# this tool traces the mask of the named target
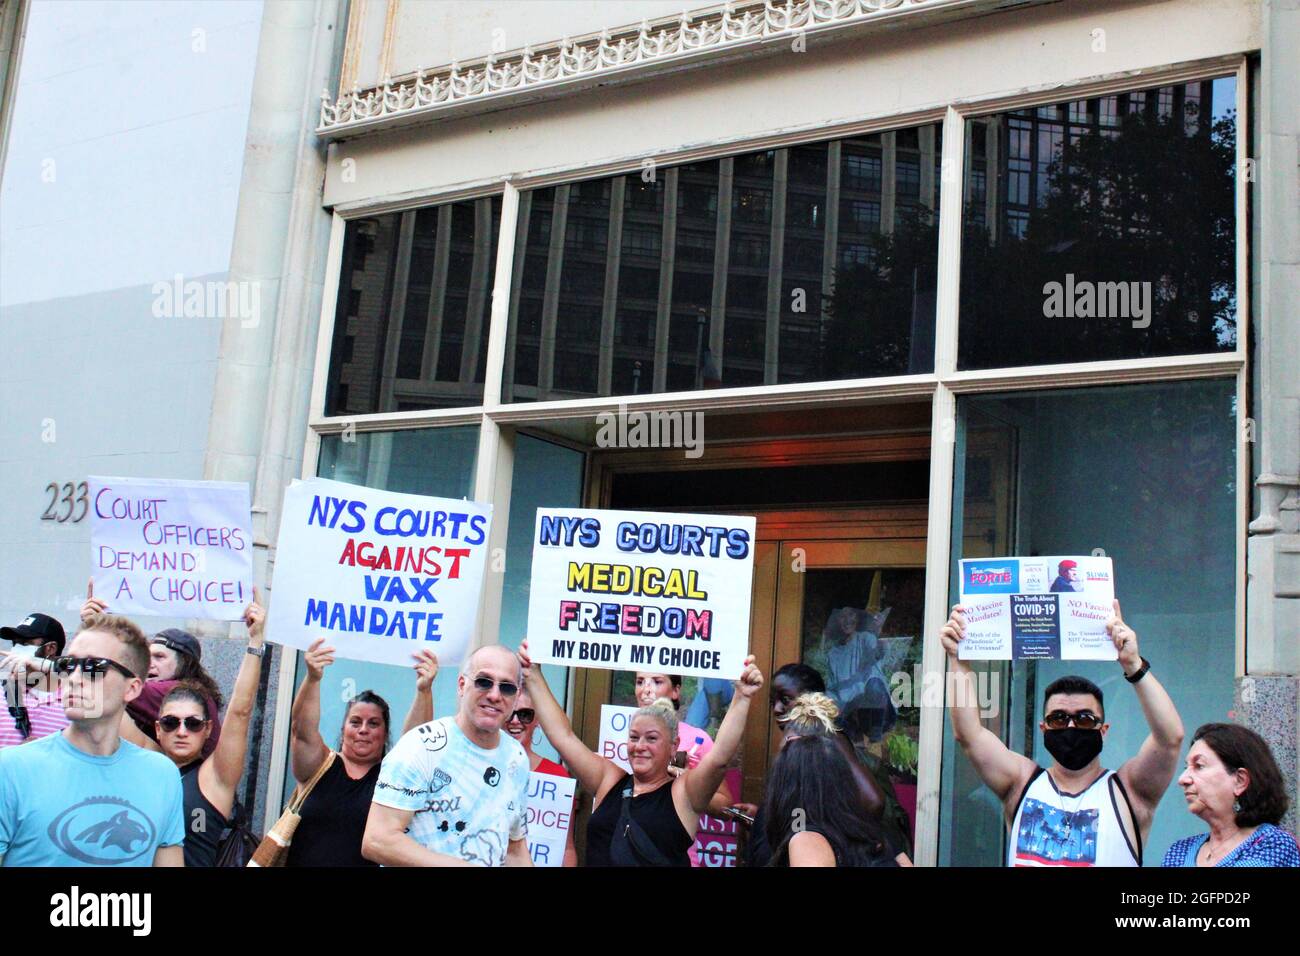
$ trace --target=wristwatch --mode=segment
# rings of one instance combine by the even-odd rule
[[[261,658],[265,657],[266,652],[266,646],[264,645],[255,648],[251,645],[246,647],[246,653]]]
[[[1131,676],[1125,674],[1125,679],[1130,683],[1135,684],[1141,680],[1150,670],[1151,666],[1145,657],[1140,658],[1142,663],[1140,668]]]

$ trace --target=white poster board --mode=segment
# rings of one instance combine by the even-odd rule
[[[601,716],[598,754],[619,766],[624,772],[631,773],[631,768],[628,759],[628,727],[633,714],[637,711],[638,707],[604,704],[601,708]]]
[[[1053,556],[962,559],[959,603],[965,608],[966,635],[959,645],[959,656],[965,660],[1058,659],[1067,660],[1117,660],[1117,652],[1104,627],[1113,613],[1114,576],[1111,558],[1087,556]]]
[[[292,483],[285,493],[267,626],[267,640],[303,650],[322,637],[340,657],[409,667],[412,654],[423,649],[437,653],[441,667],[459,665],[473,639],[489,540],[491,507],[472,502],[395,493],[316,478]]]
[[[530,777],[527,798],[527,843],[534,867],[562,867],[569,831],[572,825],[576,779],[532,771]]]
[[[249,489],[246,483],[89,476],[88,486],[94,596],[103,600],[111,612],[131,616],[159,616],[229,621],[242,620],[244,607],[252,600],[252,548]]]
[[[534,533],[528,631],[531,657],[535,663],[738,679],[748,647],[755,519],[748,517],[572,509],[538,509]]]

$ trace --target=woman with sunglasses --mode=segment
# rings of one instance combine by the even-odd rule
[[[594,794],[594,807],[587,830],[587,866],[691,866],[687,850],[693,844],[700,817],[705,813],[742,741],[752,698],[764,684],[752,656],[746,659],[731,702],[712,748],[694,767],[674,777],[669,768],[679,746],[676,710],[670,699],[661,698],[631,716],[628,732],[630,774],[613,762],[591,751],[579,738],[546,683],[540,667],[532,667],[526,640],[520,647],[519,656],[542,729],[586,790]]]
[[[536,728],[536,714],[531,697],[525,688],[521,688],[516,698],[515,708],[506,724],[505,729],[508,734],[521,744],[528,758],[532,772],[568,778],[570,775],[561,764],[552,761],[535,752],[533,748],[533,739]],[[563,867],[577,867],[577,858],[572,825],[568,832]],[[570,820],[574,819],[571,812]]]
[[[208,707],[211,699],[201,685],[181,682],[166,694],[161,703],[155,730],[160,749],[181,770],[185,820],[184,861],[186,867],[214,867],[222,834],[230,824],[237,785],[243,774],[247,745],[247,730],[254,708],[264,652],[264,609],[256,600],[256,589],[253,600],[243,612],[249,640],[225,715],[226,732],[210,756],[203,757],[204,746],[211,735],[213,722]]]
[[[170,691],[184,682],[198,687],[206,699],[210,731],[203,746],[202,754],[204,758],[211,756],[219,743],[222,725],[219,713],[224,700],[219,685],[201,665],[202,646],[195,636],[179,629],[169,628],[157,633],[150,641],[150,662],[146,681],[140,695],[129,703],[121,730],[122,737],[139,746],[155,750],[160,749],[155,734],[161,703]],[[81,607],[80,615],[83,625],[96,615],[108,613],[106,601],[93,596],[93,579],[88,583],[87,598]]]
[[[377,865],[362,856],[362,844],[373,795],[391,734],[389,705],[382,697],[366,689],[347,702],[337,751],[326,746],[320,730],[320,690],[325,668],[334,662],[334,649],[318,638],[302,655],[306,676],[294,700],[291,717],[290,768],[300,787],[310,780],[326,760],[332,761],[301,807],[300,819],[287,855],[286,866],[364,867]],[[433,720],[432,685],[438,670],[437,656],[427,650],[415,655],[416,692],[401,733]]]

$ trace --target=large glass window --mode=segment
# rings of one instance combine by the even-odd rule
[[[837,380],[932,371],[940,127],[932,125],[762,152],[526,192],[521,196],[516,277],[512,289],[503,400],[512,402]]]
[[[1114,560],[1116,590],[1127,622],[1138,634],[1141,651],[1171,696],[1189,733],[1203,722],[1227,720],[1234,687],[1236,546],[1236,436],[1235,379],[959,398],[953,529],[953,568],[958,558],[1103,553]],[[1149,730],[1136,696],[1116,663],[1046,660],[980,664],[976,668],[986,724],[1015,750],[1046,766],[1050,763],[1039,729],[1045,687],[1056,678],[1073,672],[1094,681],[1104,693],[1105,716],[1111,726],[1102,756],[1103,765],[1114,770],[1137,752]],[[953,741],[946,717],[939,857],[943,865],[999,865],[1006,858],[1003,810]],[[1143,860],[1157,864],[1172,841],[1204,827],[1186,811],[1180,790],[1173,785],[1159,805]]]
[[[498,641],[515,649],[527,635],[532,553],[537,508],[581,507],[585,454],[570,448],[525,435],[516,435],[515,442],[501,613]],[[567,704],[568,667],[541,665],[548,684],[561,704]],[[537,724],[533,741],[535,751],[558,762],[560,758]]]
[[[1235,77],[1224,78],[1015,111],[968,120],[969,161],[964,187],[965,212],[960,299],[959,368],[968,369],[1220,352],[1237,347],[1235,171],[1237,126]]]
[[[472,495],[479,428],[473,425],[413,431],[356,433],[350,441],[339,435],[323,436],[318,464],[318,476],[398,492],[460,499]],[[326,669],[321,686],[320,733],[328,746],[338,747],[346,702],[362,690],[371,689],[389,702],[392,722],[391,741],[395,744],[414,696],[415,673],[409,668],[339,658]],[[435,716],[447,716],[456,707],[456,668],[443,667],[434,684]],[[305,675],[300,655],[291,692],[295,694]],[[295,785],[287,770],[285,794]]]
[[[481,404],[501,202],[498,196],[349,221],[346,226],[325,407],[325,414],[334,416]]]

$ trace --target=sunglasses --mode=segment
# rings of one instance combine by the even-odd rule
[[[169,733],[176,732],[182,723],[188,732],[197,733],[208,723],[210,719],[193,716],[188,716],[183,719],[174,715],[169,715],[158,718],[158,722],[162,729]]]
[[[108,658],[60,656],[53,661],[53,672],[57,675],[69,675],[79,669],[85,674],[95,677],[103,676],[111,669],[116,670],[128,679],[135,679],[138,675],[123,665]]]
[[[503,696],[508,697],[513,697],[517,695],[518,691],[518,687],[515,683],[506,681],[498,682],[487,676],[477,676],[473,681],[475,687],[479,690],[486,693],[491,692],[494,687],[498,688]]]
[[[1082,711],[1076,714],[1058,710],[1044,716],[1044,722],[1048,729],[1058,730],[1065,729],[1072,723],[1076,728],[1084,730],[1091,730],[1099,728],[1103,724],[1103,719],[1089,711]]]
[[[535,710],[532,708],[518,708],[512,714],[509,722],[517,719],[521,724],[527,725],[533,722],[535,718]]]

